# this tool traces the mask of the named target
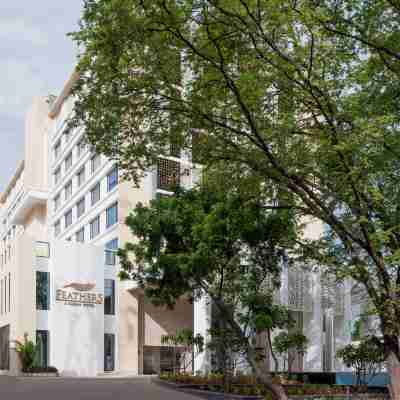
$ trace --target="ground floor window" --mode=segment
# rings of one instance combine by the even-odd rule
[[[10,326],[8,325],[1,328],[0,329],[0,370],[9,370],[10,366],[10,351],[9,347],[10,339]]]
[[[104,371],[114,371],[115,369],[115,335],[113,334],[105,334],[104,337]]]
[[[38,347],[37,360],[38,366],[45,368],[48,367],[49,342],[49,332],[44,330],[38,330],[36,333],[36,342]]]

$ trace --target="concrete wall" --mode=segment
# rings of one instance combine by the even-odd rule
[[[67,243],[63,241],[52,241],[51,246],[51,286],[52,290],[51,299],[51,307],[49,324],[50,330],[50,363],[59,369],[60,373],[67,376],[94,376],[103,371],[104,361],[104,304],[97,304],[90,307],[79,305],[72,305],[63,301],[56,301],[57,290],[77,292],[77,289],[65,289],[64,286],[73,283],[94,284],[96,287],[81,293],[104,294],[104,256],[103,249],[99,247],[74,243]]]
[[[193,330],[193,305],[182,298],[176,305],[173,310],[171,310],[165,307],[157,307],[153,305],[148,301],[145,301],[144,306],[144,323],[145,327],[144,332],[145,332],[144,345],[149,346],[160,346],[162,336],[168,334],[175,334],[178,330],[187,329]]]
[[[50,124],[50,120],[48,117],[49,107],[44,98],[35,98],[31,107],[27,114],[26,120],[25,137],[25,164],[24,185],[26,189],[43,190],[47,190],[48,186],[48,131]]]

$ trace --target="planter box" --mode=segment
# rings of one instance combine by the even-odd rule
[[[211,400],[218,400],[222,399],[227,400],[262,400],[264,397],[260,395],[243,395],[229,394],[221,392],[215,392],[208,390],[201,389],[201,387],[207,386],[203,384],[196,385],[192,384],[182,384],[171,382],[166,381],[158,378],[154,378],[153,382],[185,393],[191,394]]]
[[[23,373],[19,376],[26,377],[57,377],[60,375],[57,373]]]

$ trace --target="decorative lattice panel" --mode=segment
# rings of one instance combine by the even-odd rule
[[[344,284],[340,282],[336,282],[335,277],[332,275],[325,273],[321,275],[321,307],[326,310],[329,309],[333,310],[336,315],[344,315],[344,303],[345,293]]]
[[[166,159],[160,158],[157,164],[157,188],[165,190],[171,190],[172,187],[180,185],[180,165],[178,162]]]
[[[311,273],[299,266],[290,268],[288,275],[288,306],[291,310],[296,311],[312,311],[312,286]]]

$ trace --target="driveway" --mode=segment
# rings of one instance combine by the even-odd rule
[[[92,379],[44,378],[23,378],[14,380],[0,379],[0,400],[11,400],[143,400],[198,400],[199,398],[191,395],[179,392],[151,383],[149,379],[131,378],[133,379]]]

